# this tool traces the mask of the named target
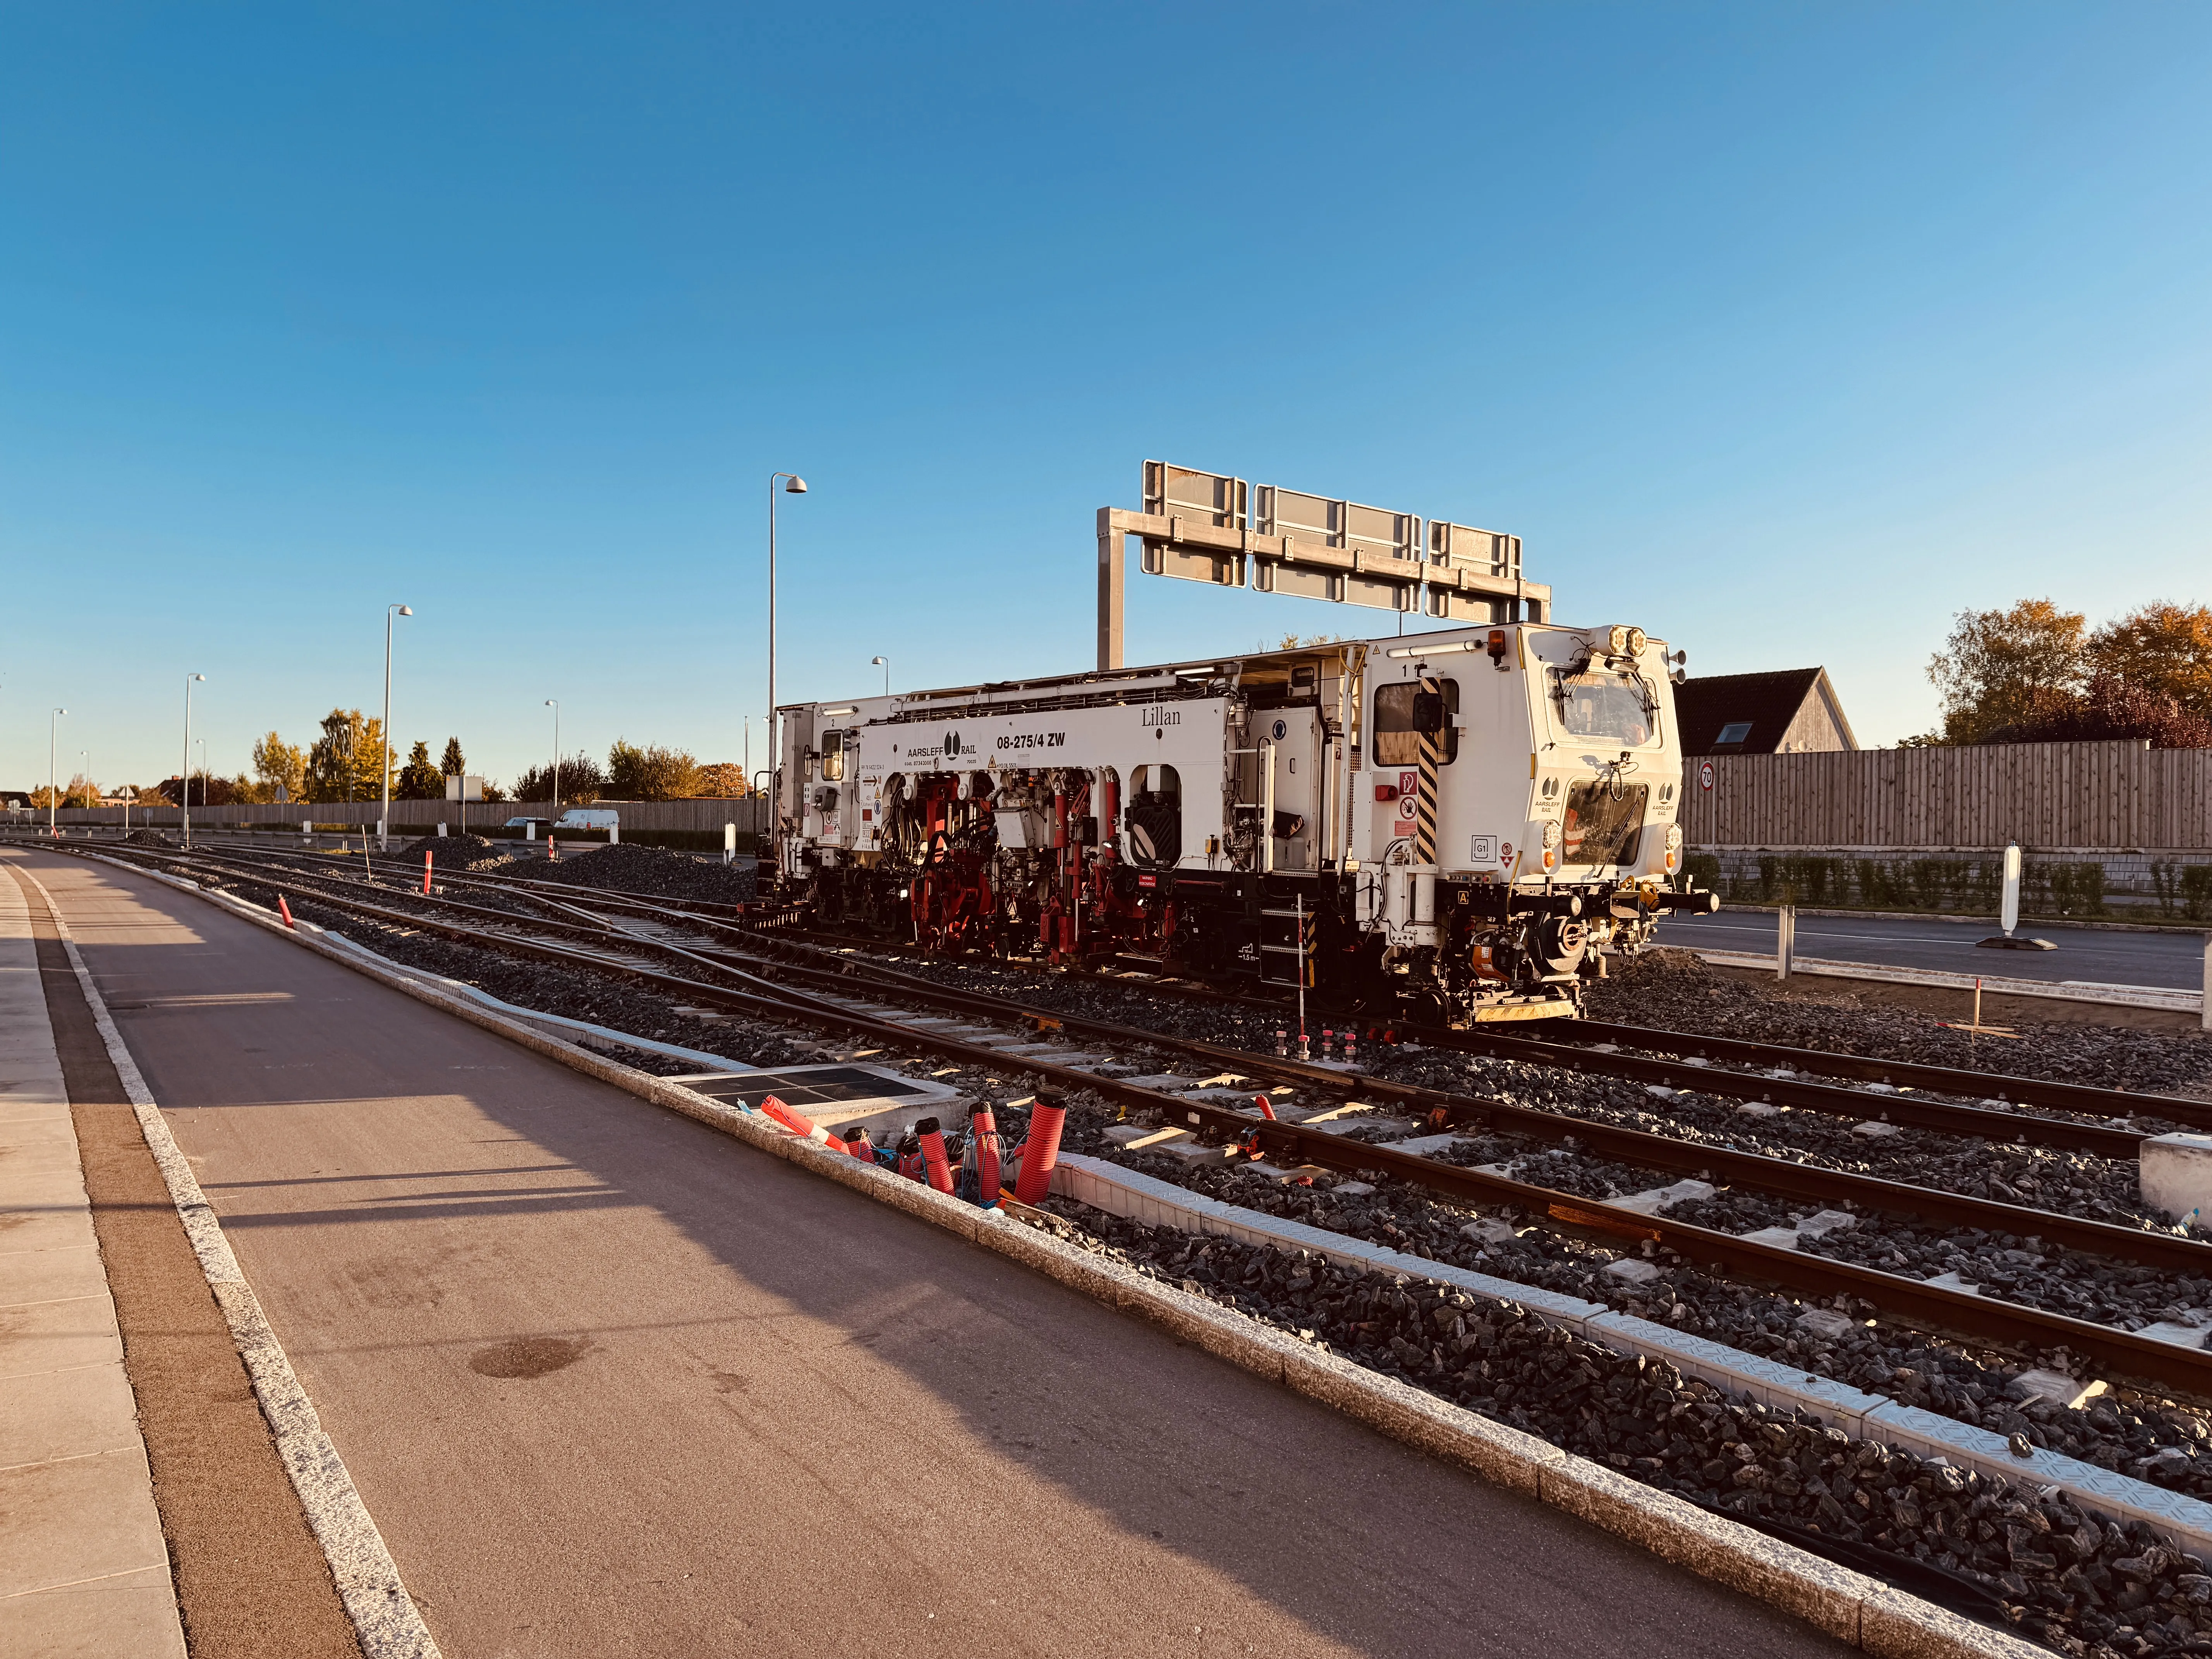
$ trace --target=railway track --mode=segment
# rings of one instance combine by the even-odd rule
[[[753,935],[741,921],[653,898],[475,874],[440,876],[440,884],[530,903],[541,913],[528,916],[452,896],[394,890],[336,872],[328,856],[198,850],[191,856],[127,848],[132,862],[189,866],[303,897],[375,924],[589,971],[617,973],[700,1005],[787,1024],[809,1024],[1000,1072],[1015,1068],[1214,1140],[1235,1141],[1279,1166],[1383,1174],[1459,1202],[1511,1206],[1559,1228],[1656,1244],[1731,1279],[1822,1298],[1851,1296],[1893,1322],[1940,1335],[2031,1352],[2063,1346],[2115,1376],[2190,1398],[2212,1400],[2212,1355],[2101,1324],[1782,1247],[1380,1144],[1348,1139],[1303,1113],[1300,1123],[1062,1066],[1036,1037],[1049,1033],[1188,1058],[1217,1076],[1269,1082],[1327,1102],[1360,1101],[1407,1110],[1435,1128],[1497,1133],[1551,1146],[1572,1146],[1640,1169],[1726,1181],[1729,1185],[1883,1215],[2040,1239],[2088,1255],[2186,1278],[2212,1279],[2212,1246],[2192,1239],[1686,1141],[1519,1105],[1264,1054],[961,990],[792,938]],[[1979,1109],[1954,1132],[2005,1137],[2043,1120]],[[2089,1139],[2065,1143],[2132,1157],[2136,1137],[2100,1126],[2063,1126]],[[2138,1112],[2169,1103],[2129,1095]],[[674,930],[723,941],[653,937]]]

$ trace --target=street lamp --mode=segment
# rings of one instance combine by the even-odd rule
[[[382,738],[382,763],[383,788],[379,829],[380,849],[388,848],[388,828],[392,750],[391,745],[391,689],[393,620],[396,616],[412,617],[411,607],[403,604],[387,605],[387,629],[385,673]]]
[[[191,738],[191,688],[194,683],[204,683],[205,675],[191,672],[185,677],[185,738],[182,786],[180,798],[182,810],[181,823],[183,845],[188,851],[190,845],[190,827],[189,805]]]
[[[805,482],[797,475],[778,471],[771,474],[769,483],[769,623],[768,666],[769,718],[768,738],[770,746],[770,768],[778,763],[775,678],[776,620],[775,484],[778,479],[785,479],[784,493],[800,494],[807,492]]]
[[[50,716],[50,776],[49,789],[50,839],[58,836],[56,810],[58,803],[58,786],[56,775],[55,747],[58,718],[69,713],[65,708],[56,707]]]
[[[883,667],[884,671],[884,695],[888,697],[890,693],[890,678],[889,660],[887,657],[883,655],[876,655],[872,659],[872,665]]]
[[[86,781],[93,807],[96,807],[101,805],[98,790],[92,786],[89,770],[88,750],[80,750],[81,766],[80,772]]]
[[[559,738],[559,700],[548,698],[544,705],[554,709],[553,724],[553,793],[552,805],[556,819],[560,815],[561,796],[559,779],[561,758],[561,750]]]

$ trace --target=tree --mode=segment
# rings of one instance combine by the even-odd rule
[[[273,728],[254,744],[251,754],[255,781],[251,799],[262,802],[275,802],[281,789],[289,800],[301,800],[306,799],[307,753],[301,747],[285,743]]]
[[[444,795],[443,778],[431,763],[426,741],[418,739],[413,742],[406,765],[400,771],[394,789],[395,798],[406,800],[442,799]]]
[[[740,765],[730,763],[718,763],[700,768],[699,793],[704,796],[715,799],[741,799],[745,795],[748,785]]]
[[[2152,697],[2169,700],[2181,710],[2212,721],[2212,606],[2160,601],[2148,604],[2098,629],[2087,641],[2086,653],[2094,671]]]
[[[211,776],[204,770],[196,770],[190,776],[190,805],[195,808],[208,805],[218,806],[236,804],[237,799],[229,780]],[[182,802],[185,785],[183,779],[173,776],[153,788],[152,794],[162,804],[173,806]],[[148,791],[140,791],[140,799],[150,805],[155,802],[147,799]]]
[[[465,755],[457,737],[449,736],[441,757],[441,769],[443,775],[449,777],[464,774],[465,770]]]
[[[1981,741],[1993,744],[2143,739],[2158,748],[2212,748],[2212,720],[2183,706],[2175,697],[2129,682],[2110,672],[2098,672],[2080,697],[2054,705],[2039,714],[1991,731]]]
[[[690,752],[653,745],[641,748],[618,738],[610,749],[608,759],[608,790],[613,798],[641,801],[660,801],[693,797],[699,793],[700,765]]]
[[[1948,743],[1977,744],[1997,729],[2051,718],[2077,701],[2087,679],[2083,614],[2062,611],[2048,599],[2027,599],[2005,611],[1960,611],[1943,651],[1931,658],[1927,674],[1938,689],[1943,708],[1942,738]]]
[[[514,789],[516,800],[589,805],[606,792],[606,775],[597,757],[582,750],[560,760],[557,795],[551,766],[529,768],[520,775]]]
[[[360,710],[335,708],[320,722],[322,736],[309,748],[304,787],[312,799],[319,802],[364,801],[379,799],[384,787],[381,720],[364,718]]]

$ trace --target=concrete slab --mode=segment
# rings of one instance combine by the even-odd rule
[[[133,1395],[119,1359],[70,1370],[22,1373],[0,1378],[0,1420],[8,1425],[0,1453],[11,1464],[58,1461],[139,1446]]]
[[[2146,1138],[2139,1146],[2139,1182],[2145,1201],[2172,1220],[2199,1212],[2212,1214],[2212,1134],[2176,1133]]]
[[[5,1032],[4,1093],[0,1101],[0,1653],[181,1656],[185,1650],[169,1565],[112,1297],[98,1246],[22,888],[0,872],[0,1032]]]
[[[112,1656],[120,1659],[184,1659],[186,1651],[177,1618],[168,1566],[163,1565],[0,1599],[0,1652],[20,1656]]]
[[[1713,1184],[1692,1179],[1684,1179],[1665,1187],[1608,1200],[1612,1207],[1653,1216],[1681,1202],[1712,1198],[1716,1190]]]
[[[0,1307],[0,1378],[46,1371],[70,1370],[96,1364],[120,1363],[123,1352],[112,1301],[104,1294],[9,1307]],[[0,1275],[5,1275],[5,1264],[0,1262]]]

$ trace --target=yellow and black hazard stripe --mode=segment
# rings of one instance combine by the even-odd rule
[[[1420,723],[1419,759],[1419,791],[1417,801],[1416,863],[1432,866],[1437,863],[1437,790],[1443,719],[1443,699],[1439,683],[1423,665],[1419,673],[1419,706],[1425,717]]]

